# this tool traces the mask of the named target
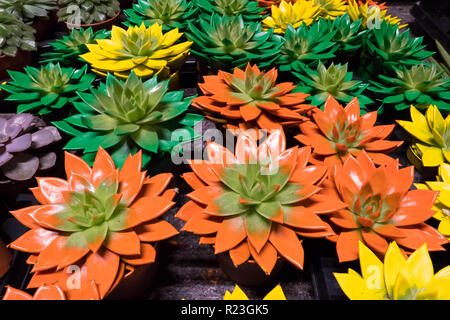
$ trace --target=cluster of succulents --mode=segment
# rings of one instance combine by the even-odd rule
[[[32,27],[24,23],[12,15],[5,12],[0,12],[0,39],[3,39],[0,43],[0,56],[7,55],[5,56],[15,57],[18,51],[18,50],[27,51],[32,51],[36,50],[36,44],[34,35],[35,31]]]
[[[0,12],[5,12],[18,18],[26,23],[32,23],[36,17],[47,17],[50,11],[57,9],[57,0],[0,0]]]
[[[58,0],[59,9],[57,15],[60,22],[67,22],[75,25],[92,24],[105,21],[114,17],[120,12],[120,5],[118,0]],[[77,10],[73,10],[76,6]]]

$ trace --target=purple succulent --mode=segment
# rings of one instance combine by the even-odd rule
[[[61,137],[56,127],[52,126],[47,126],[41,119],[30,114],[0,114],[0,183],[6,183],[12,181],[24,181],[33,177],[38,170],[45,170],[54,166],[56,161],[56,154],[45,147],[55,142],[59,141]]]

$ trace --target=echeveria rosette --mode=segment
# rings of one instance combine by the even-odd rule
[[[304,114],[315,107],[303,103],[308,95],[300,92],[292,93],[296,86],[289,82],[276,83],[278,71],[274,68],[267,72],[261,72],[257,66],[248,64],[245,71],[237,68],[231,73],[221,71],[216,75],[204,76],[205,83],[199,83],[199,87],[204,95],[193,99],[192,105],[206,113],[207,117],[218,122],[224,122],[229,126],[237,125],[244,128],[258,127],[262,129],[280,129],[284,126],[293,126],[309,119]]]
[[[29,301],[52,300],[52,301],[59,300],[68,300],[63,290],[57,285],[43,285],[36,290],[33,296],[26,292],[6,285],[6,290],[3,296],[2,300],[22,300]],[[71,300],[100,300],[98,289],[95,283],[92,283],[91,285],[85,288],[79,293],[71,296]]]
[[[105,21],[114,17],[120,12],[120,4],[118,0],[58,0],[58,5],[59,9],[57,13],[58,19],[61,22],[68,22],[73,24],[77,23],[84,24],[93,24]],[[78,6],[78,10],[73,10],[74,6]],[[77,22],[78,17],[81,21]]]
[[[450,114],[444,119],[438,108],[430,105],[427,110],[425,116],[413,106],[410,107],[411,121],[397,120],[397,123],[414,138],[413,145],[417,151],[418,155],[421,159],[423,166],[428,167],[435,167],[445,162],[450,163]]]
[[[62,67],[58,64],[49,63],[39,69],[26,65],[24,73],[16,71],[8,71],[9,75],[14,80],[0,86],[4,90],[10,95],[4,100],[13,101],[19,104],[17,108],[17,113],[30,112],[41,115],[47,115],[62,109],[70,107],[79,98],[76,92],[84,92],[88,90],[92,87],[92,83],[95,79],[95,75],[87,72],[87,64],[80,69],[66,68]]]
[[[57,9],[57,0],[0,0],[0,12],[5,12],[9,14],[14,16],[25,23],[30,24],[34,21],[36,17],[47,17],[51,11]]]
[[[227,290],[224,296],[223,300],[250,300],[247,296],[238,285],[235,285],[235,286],[232,292],[230,292]],[[278,285],[272,289],[262,300],[287,300],[282,289],[281,285]]]
[[[49,43],[52,48],[50,52],[43,53],[42,56],[45,59],[40,63],[59,63],[65,66],[73,66],[74,64],[85,63],[85,61],[78,56],[89,52],[86,45],[89,44],[96,44],[96,39],[105,39],[110,37],[110,31],[104,29],[94,32],[90,26],[89,28],[72,29],[69,35],[65,35],[61,38]]]
[[[57,129],[53,126],[48,126],[40,119],[30,114],[0,114],[0,184],[3,184],[16,181],[25,181],[30,179],[39,171],[50,169],[55,165],[57,156],[54,152],[46,147],[60,140],[61,137]]]
[[[83,101],[74,104],[79,113],[60,121],[53,122],[60,130],[74,137],[67,144],[63,149],[70,150],[83,150],[85,161],[91,164],[100,145],[108,150],[117,166],[121,167],[128,153],[137,153],[140,148],[143,152],[143,166],[146,167],[153,154],[176,151],[184,144],[200,136],[193,129],[194,125],[204,117],[186,112],[191,103],[191,98],[183,98],[183,91],[168,92],[168,80],[159,83],[155,77],[146,81],[142,80],[132,72],[125,82],[120,81],[110,74],[104,83],[90,93],[78,93]],[[175,130],[183,130],[182,140],[173,140],[172,135]]]
[[[415,65],[410,68],[393,68],[396,74],[395,78],[380,74],[378,82],[374,81],[369,81],[374,85],[369,89],[382,97],[383,106],[380,111],[384,111],[387,106],[393,106],[398,112],[407,109],[412,105],[420,109],[425,109],[430,105],[434,105],[439,109],[446,112],[450,112],[450,78],[442,70],[440,73],[434,64],[428,66],[424,64]]]
[[[247,0],[195,0],[196,5],[199,7],[206,19],[213,14],[217,14],[221,16],[225,15],[226,16],[231,17],[240,15],[246,21],[254,21],[258,22],[262,19],[261,15],[264,10],[263,8],[259,7],[257,1]]]
[[[366,152],[362,151],[354,158],[351,154],[342,166],[335,166],[329,180],[325,181],[323,185],[325,194],[329,196],[333,195],[347,204],[347,208],[328,214],[329,219],[337,236],[328,239],[336,242],[336,248],[338,256],[340,262],[352,261],[359,258],[358,247],[359,240],[364,243],[381,257],[385,255],[389,242],[396,241],[407,255],[427,242],[429,251],[439,251],[446,250],[441,246],[449,242],[439,231],[424,222],[434,215],[432,208],[439,192],[428,190],[410,190],[414,176],[414,167],[398,168],[398,161],[393,161],[383,166],[377,167]]]
[[[320,7],[320,12],[319,16],[323,18],[333,20],[340,16],[344,15],[347,11],[347,5],[345,0],[312,0],[314,3]]]
[[[310,95],[305,99],[314,106],[322,106],[325,102],[329,95],[333,96],[339,103],[346,104],[350,102],[355,97],[357,98],[360,106],[361,114],[367,113],[367,105],[373,103],[373,100],[364,95],[362,91],[367,90],[368,84],[358,80],[353,80],[353,73],[348,71],[347,64],[343,65],[331,63],[328,68],[320,62],[317,70],[313,70],[305,66],[302,73],[292,72],[300,80],[293,92],[302,92]]]
[[[36,50],[36,44],[34,35],[35,31],[30,25],[25,24],[20,20],[9,14],[5,12],[0,12],[0,39],[4,39],[0,43],[0,56],[5,55],[11,57],[15,57],[18,50],[27,51],[32,51]]]
[[[275,35],[274,39],[277,44],[276,46],[278,48],[276,59],[273,63],[277,66],[280,71],[286,71],[301,70],[301,65],[304,64],[314,68],[317,66],[319,61],[325,62],[335,57],[335,52],[338,48],[332,40],[336,32],[326,30],[316,23],[309,27],[303,24],[295,30],[292,26],[288,26],[284,35]],[[270,63],[262,63],[261,66],[268,66],[272,64]]]
[[[194,23],[188,22],[189,30],[186,34],[193,42],[191,51],[196,55],[211,69],[217,72],[218,70],[231,71],[236,67],[241,68],[245,66],[248,62],[255,63],[272,61],[277,53],[278,45],[274,42],[272,31],[262,31],[260,23],[249,21],[244,21],[242,16],[230,17],[213,14],[207,22],[204,18],[200,19],[198,28]]]
[[[309,147],[286,149],[286,142],[282,130],[273,130],[261,144],[257,146],[255,136],[247,131],[242,131],[237,139],[235,155],[223,146],[211,142],[207,146],[208,160],[193,160],[189,162],[193,172],[185,173],[182,177],[195,190],[187,195],[191,200],[180,209],[175,216],[187,222],[182,229],[200,235],[200,243],[214,244],[215,254],[227,253],[236,266],[253,259],[267,275],[271,274],[278,257],[283,257],[298,268],[303,268],[303,249],[298,236],[318,238],[333,235],[328,224],[320,219],[319,215],[346,207],[343,202],[324,196],[316,196],[321,189],[318,185],[326,175],[327,168],[323,166],[307,166],[311,151]]]
[[[157,23],[162,26],[164,32],[170,31],[172,29],[177,28],[183,31],[187,28],[187,21],[194,19],[198,11],[194,1],[186,0],[139,0],[135,3],[133,3],[132,8],[124,10],[124,12],[128,20],[123,23],[127,26],[141,25],[143,22],[147,28],[148,27],[155,23]]]
[[[442,163],[439,167],[437,181],[426,181],[423,183],[418,183],[414,184],[417,189],[421,189],[439,191],[439,195],[432,209],[436,212],[433,217],[439,221],[438,231],[450,240],[450,164],[446,163]]]
[[[396,125],[383,125],[375,126],[377,118],[377,111],[370,112],[360,116],[360,109],[357,97],[353,99],[343,108],[332,96],[328,96],[324,106],[323,110],[316,108],[312,115],[312,120],[299,124],[301,134],[294,137],[300,142],[313,148],[312,163],[324,164],[332,168],[336,165],[341,166],[350,155],[357,155],[364,150],[368,152],[368,156],[378,165],[384,165],[395,161],[386,155],[400,146],[404,141],[393,141],[385,140],[391,133]]]
[[[360,275],[355,271],[351,269],[346,273],[333,273],[341,288],[348,298],[352,300],[450,300],[450,266],[445,267],[435,274],[432,261],[428,252],[426,242],[406,259],[398,246],[395,242],[390,243],[384,259],[384,265],[376,254],[360,242],[359,249],[360,263],[362,274]]]
[[[398,26],[398,28],[402,28],[406,26],[406,24],[400,25],[401,21],[398,17],[391,17],[391,15],[387,15],[387,9],[383,9],[383,7],[377,4],[369,3],[370,2],[363,3],[360,1],[356,2],[356,0],[348,0],[347,12],[352,20],[353,21],[362,20],[362,27],[365,29],[377,29],[380,24],[385,23]]]
[[[66,152],[65,167],[67,180],[51,177],[37,178],[38,187],[30,189],[40,204],[11,212],[21,223],[31,229],[8,246],[11,248],[33,254],[27,263],[33,263],[32,276],[27,288],[35,288],[45,285],[58,285],[65,293],[70,300],[73,295],[80,295],[94,281],[98,287],[100,299],[106,297],[124,277],[124,268],[130,269],[155,262],[156,251],[152,243],[166,239],[178,233],[174,227],[159,217],[175,204],[171,201],[175,194],[174,190],[165,190],[172,176],[169,172],[146,178],[146,171],[141,171],[142,157],[140,152],[127,158],[121,170],[116,168],[112,159],[106,151],[100,146],[92,168],[79,157]],[[80,288],[67,287],[72,283],[68,279],[73,264],[84,270],[81,274]]]
[[[116,76],[125,79],[129,76],[132,71],[138,76],[146,79],[158,75],[159,79],[163,80],[174,76],[185,62],[190,53],[189,50],[192,42],[188,41],[177,43],[178,39],[182,37],[183,33],[178,32],[177,28],[165,33],[162,30],[162,26],[157,23],[153,24],[147,28],[143,22],[140,26],[131,26],[126,30],[116,26],[112,26],[111,35],[111,39],[96,39],[97,44],[86,44],[89,52],[79,56],[91,65],[92,71],[104,76],[108,73],[112,73]]]

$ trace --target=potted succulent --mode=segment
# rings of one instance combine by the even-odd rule
[[[15,193],[24,188],[37,173],[51,168],[56,164],[57,154],[51,147],[54,143],[59,141],[61,137],[57,129],[53,126],[49,126],[39,118],[35,117],[30,114],[0,114],[0,187],[1,193],[5,200],[15,200]]]
[[[176,217],[187,222],[182,229],[200,235],[200,243],[208,243],[214,245],[214,252],[223,271],[235,282],[246,285],[260,285],[271,278],[279,271],[283,258],[298,268],[303,269],[303,249],[298,236],[317,238],[334,235],[327,223],[320,219],[318,215],[344,208],[345,204],[341,201],[324,196],[315,196],[321,189],[319,185],[326,175],[327,168],[319,165],[307,166],[311,151],[309,147],[286,149],[286,141],[282,130],[273,130],[258,147],[254,131],[242,131],[237,139],[235,154],[219,144],[211,142],[207,145],[208,160],[191,160],[189,163],[193,171],[183,174],[183,179],[195,190],[187,195],[191,199],[177,212]]]
[[[30,230],[10,244],[10,248],[31,253],[31,258],[26,262],[33,264],[32,277],[27,288],[37,288],[43,285],[58,285],[69,299],[75,296],[87,299],[81,295],[94,281],[98,287],[99,297],[104,298],[120,288],[132,287],[136,295],[141,294],[154,272],[156,254],[155,243],[179,233],[174,227],[159,217],[173,205],[174,190],[165,190],[172,177],[171,173],[163,173],[147,179],[145,171],[141,171],[142,156],[141,152],[127,158],[121,170],[116,168],[112,159],[106,151],[100,147],[92,168],[79,157],[66,152],[65,165],[67,180],[52,177],[37,178],[38,187],[30,189],[41,204],[10,212]],[[73,274],[74,266],[79,267],[80,286],[72,286],[68,278]],[[125,296],[128,300],[133,296]]]
[[[184,32],[188,21],[194,19],[197,13],[197,8],[195,5],[195,1],[181,0],[139,0],[133,4],[132,8],[124,10],[125,15],[127,16],[127,20],[123,24],[127,26],[141,25],[143,22],[147,28],[148,27],[155,23],[162,25],[164,33],[172,29],[177,28]]]
[[[319,164],[323,163],[332,168],[336,165],[341,166],[351,154],[355,156],[364,150],[368,152],[368,156],[378,165],[391,164],[394,160],[385,154],[391,152],[401,145],[404,141],[391,141],[385,140],[393,130],[396,125],[383,125],[375,126],[377,115],[376,111],[367,113],[360,117],[360,109],[357,97],[352,99],[344,109],[332,96],[329,95],[324,105],[323,111],[317,108],[312,115],[312,121],[301,123],[299,127],[302,133],[294,137],[303,144],[312,147],[313,151],[311,162]]]
[[[97,44],[96,39],[105,39],[110,37],[110,31],[104,29],[94,32],[91,27],[88,28],[72,29],[69,35],[65,35],[61,38],[49,43],[52,51],[44,53],[41,56],[45,59],[40,63],[58,63],[63,66],[69,66],[80,65],[86,62],[78,56],[89,52],[86,44]]]
[[[111,26],[115,24],[119,21],[120,7],[118,0],[58,0],[59,9],[57,13],[59,22],[64,22],[66,29],[69,31],[74,28],[78,29],[82,27],[86,29],[90,27],[95,31],[102,29],[111,29]]]
[[[203,67],[199,65],[200,73],[206,74],[210,71],[214,73],[220,70],[227,71],[231,71],[236,67],[244,67],[248,62],[257,63],[265,61],[271,61],[276,54],[277,47],[273,39],[272,31],[262,31],[260,23],[243,20],[242,16],[230,17],[213,14],[208,21],[201,18],[198,28],[192,21],[188,23],[189,29],[186,36],[193,41],[192,52],[203,62]]]
[[[417,169],[425,174],[429,180],[436,177],[438,166],[445,162],[450,162],[450,154],[449,150],[450,144],[447,140],[449,139],[450,125],[446,125],[450,120],[450,114],[444,119],[436,106],[429,106],[426,112],[425,116],[413,106],[410,107],[411,121],[397,120],[397,123],[414,138],[411,143],[408,149],[407,156],[410,161]]]
[[[43,285],[37,289],[33,295],[18,289],[8,286],[2,300],[24,300],[28,301],[37,300],[67,300],[66,294],[64,292],[58,285]],[[82,293],[78,295],[72,295],[70,300],[77,300],[81,299],[86,300],[99,300],[99,294],[97,286],[93,283],[88,288],[83,289]]]
[[[351,0],[347,0],[348,2],[347,12],[352,20],[353,21],[361,20],[363,24],[361,24],[364,29],[378,29],[379,25],[383,22],[394,25],[398,25],[398,28],[402,28],[406,26],[406,24],[400,25],[401,19],[387,15],[387,9],[383,9],[379,4],[367,2],[363,3],[361,1]]]
[[[223,300],[250,300],[247,296],[238,285],[236,285],[231,293],[227,290],[224,296]],[[263,299],[264,300],[287,300],[282,289],[280,285],[278,285],[272,289]]]
[[[359,103],[361,112],[366,114],[368,105],[375,102],[362,93],[368,88],[369,84],[358,80],[354,80],[353,73],[348,71],[348,64],[343,65],[331,63],[328,68],[320,62],[316,70],[312,70],[305,65],[302,72],[292,72],[300,80],[293,92],[303,92],[310,95],[305,99],[314,106],[322,106],[330,94],[333,97],[340,103],[346,104],[350,102],[353,97],[357,98]]]
[[[348,208],[339,210],[327,215],[336,235],[328,238],[336,243],[336,250],[340,262],[356,260],[359,256],[358,242],[362,242],[372,249],[378,256],[383,257],[388,249],[388,242],[395,240],[401,247],[404,254],[410,253],[427,242],[429,251],[441,251],[446,250],[441,246],[449,242],[439,231],[424,222],[434,215],[432,208],[439,192],[428,190],[410,190],[414,175],[414,167],[408,167],[399,170],[398,161],[377,168],[366,152],[362,151],[355,157],[349,156],[343,165],[335,167],[329,179],[323,183],[323,193],[329,196],[334,194],[337,199],[346,203]]]
[[[259,7],[257,2],[249,0],[195,0],[196,3],[205,16],[206,20],[213,14],[217,14],[221,16],[225,16],[232,17],[236,16],[241,15],[244,21],[260,21],[261,19],[262,11],[264,11],[264,8]]]
[[[5,12],[0,12],[0,38],[5,40],[0,43],[0,79],[4,79],[8,77],[6,70],[20,70],[25,66],[31,64],[32,58],[31,51],[36,50],[36,46],[34,34],[35,30],[30,26],[13,16]]]
[[[395,242],[390,243],[384,258],[384,265],[374,253],[361,242],[359,244],[359,252],[362,275],[351,269],[346,273],[333,273],[345,295],[352,300],[450,300],[450,283],[449,278],[450,270],[450,266],[445,267],[434,275],[433,264],[427,249],[427,244],[425,243],[418,249],[406,260],[401,250]],[[377,280],[373,281],[375,273]]]
[[[79,92],[82,102],[74,104],[79,113],[60,121],[53,122],[60,130],[73,137],[63,149],[70,150],[83,150],[85,162],[92,163],[100,146],[109,151],[117,167],[121,167],[129,153],[135,153],[142,148],[143,167],[147,166],[152,156],[158,153],[170,153],[177,150],[179,146],[190,141],[198,136],[193,129],[194,125],[204,117],[186,112],[191,103],[191,98],[183,98],[183,91],[168,92],[168,81],[158,82],[156,77],[145,81],[139,78],[132,72],[125,82],[120,81],[111,74],[107,76],[106,83],[101,83],[99,87],[90,93]],[[183,132],[182,141],[174,140],[172,136],[177,129]]]
[[[112,26],[111,39],[98,40],[96,44],[87,44],[89,52],[79,56],[91,65],[92,71],[101,75],[106,76],[107,73],[111,73],[120,78],[125,79],[129,76],[132,71],[139,77],[146,79],[157,75],[159,80],[164,80],[172,77],[172,86],[178,87],[178,72],[188,57],[192,42],[188,41],[177,43],[177,40],[184,34],[175,29],[163,34],[162,26],[156,23],[146,28],[143,22],[140,26],[130,27],[126,30],[116,26]]]
[[[409,68],[393,68],[396,74],[395,78],[380,74],[379,76],[380,82],[370,81],[374,86],[368,89],[384,97],[381,101],[384,103],[380,112],[384,112],[387,106],[392,106],[398,111],[402,111],[407,109],[412,105],[420,109],[425,109],[430,105],[434,105],[439,109],[447,113],[450,111],[450,79],[442,70],[440,73],[435,65],[416,64]]]
[[[192,99],[192,105],[206,113],[208,118],[215,121],[224,123],[228,129],[238,126],[243,129],[257,126],[262,129],[280,129],[284,126],[293,126],[309,119],[304,115],[314,107],[304,102],[308,95],[300,92],[294,93],[290,92],[296,87],[290,82],[276,83],[277,75],[277,70],[274,68],[267,72],[261,72],[257,66],[248,64],[245,70],[235,68],[232,74],[221,70],[217,75],[204,76],[205,82],[198,84],[204,95]]]
[[[68,113],[68,109],[79,97],[76,92],[83,92],[90,89],[95,78],[94,74],[87,73],[87,64],[82,68],[77,70],[72,68],[61,68],[59,64],[48,63],[47,65],[40,68],[40,69],[29,66],[25,67],[25,72],[9,71],[8,72],[13,81],[0,86],[4,90],[9,93],[6,101],[13,101],[19,104],[17,108],[17,113],[30,112],[41,115],[47,115],[61,110],[66,116]]]

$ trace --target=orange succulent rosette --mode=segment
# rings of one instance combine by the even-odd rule
[[[67,180],[56,178],[37,178],[38,187],[30,189],[41,204],[10,212],[22,223],[31,229],[8,246],[14,249],[31,253],[27,262],[34,265],[32,270],[33,276],[27,288],[37,288],[43,285],[57,285],[66,293],[68,300],[87,287],[94,281],[98,287],[100,298],[104,298],[122,279],[130,274],[136,267],[154,262],[157,253],[151,243],[168,238],[178,233],[174,227],[159,217],[175,204],[172,200],[176,192],[172,189],[165,190],[172,177],[170,173],[158,174],[148,179],[145,171],[141,171],[142,159],[141,152],[127,158],[121,170],[117,169],[109,154],[100,147],[92,168],[80,158],[70,153],[65,152],[65,168]],[[74,265],[81,269],[81,289],[67,289],[67,281],[73,271]]]
[[[192,105],[207,114],[208,118],[220,122],[229,122],[229,128],[235,128],[237,123],[243,129],[257,127],[264,129],[279,129],[285,126],[298,124],[309,119],[303,115],[316,107],[302,102],[310,95],[300,92],[296,93],[290,92],[296,87],[292,82],[276,83],[278,71],[274,68],[267,72],[260,71],[256,65],[250,67],[249,63],[244,71],[236,67],[232,73],[219,71],[217,75],[204,76],[204,83],[199,83],[199,87],[204,95],[192,99]]]
[[[414,167],[398,168],[398,161],[377,168],[366,152],[362,151],[355,157],[349,156],[343,166],[336,166],[332,175],[324,183],[322,193],[330,197],[334,197],[346,203],[348,207],[329,214],[329,220],[337,235],[328,238],[336,242],[337,253],[340,262],[355,260],[359,255],[358,242],[361,241],[382,258],[388,247],[389,242],[395,241],[405,254],[411,253],[426,243],[429,251],[446,250],[441,246],[449,242],[439,231],[424,222],[436,213],[431,209],[439,193],[439,192],[428,190],[410,190],[414,176]]]
[[[367,4],[369,6],[377,6],[381,9],[379,10],[385,10],[389,8],[385,5],[387,3],[385,2],[381,3],[377,1],[371,0],[359,0],[357,1],[360,6],[363,5]],[[349,1],[350,0],[346,0],[347,4]]]
[[[8,286],[4,296],[3,295],[3,300],[67,300],[64,292],[59,286],[55,285],[45,286],[39,287],[36,291],[33,296],[21,290],[16,289]],[[87,287],[82,291],[81,290],[76,294],[72,296],[72,300],[99,300],[100,298],[97,286],[92,282],[91,285]]]
[[[299,236],[316,238],[330,236],[334,234],[329,225],[320,219],[319,214],[323,214],[344,208],[346,204],[336,198],[316,194],[321,190],[320,185],[327,173],[327,168],[319,165],[307,166],[311,153],[310,147],[286,149],[286,141],[282,130],[274,130],[258,147],[256,139],[257,133],[243,132],[238,136],[235,155],[223,146],[210,142],[207,147],[208,160],[193,160],[189,162],[193,172],[185,173],[182,177],[195,190],[187,195],[191,199],[178,212],[176,217],[187,222],[182,229],[200,235],[200,244],[214,244],[216,254],[228,252],[235,267],[252,259],[257,263],[266,274],[270,274],[278,258],[283,257],[299,268],[303,267],[304,253]]]
[[[352,99],[344,109],[330,94],[325,103],[323,111],[319,109],[315,109],[312,115],[313,121],[305,122],[299,125],[301,133],[294,137],[303,144],[311,146],[313,149],[312,163],[323,164],[332,168],[335,164],[340,165],[345,162],[349,155],[355,156],[364,149],[376,165],[382,165],[395,161],[385,154],[393,151],[401,145],[404,141],[391,141],[385,140],[392,132],[396,125],[381,125],[375,126],[377,118],[377,111],[369,112],[360,117],[360,108],[357,98]]]

